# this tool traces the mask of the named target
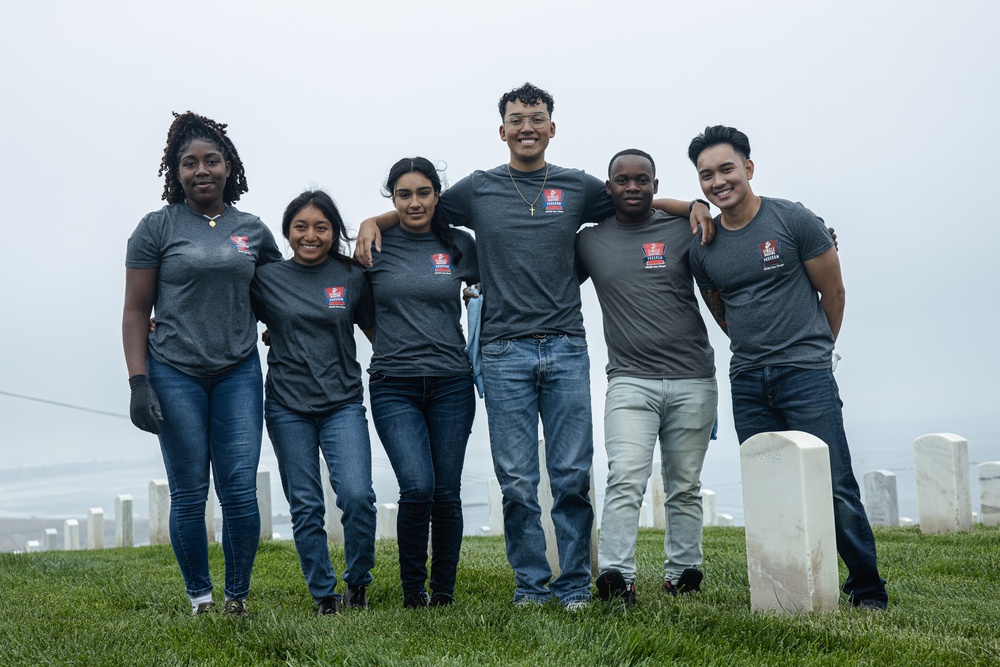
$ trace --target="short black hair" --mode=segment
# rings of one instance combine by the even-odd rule
[[[239,200],[241,195],[248,190],[243,164],[235,147],[226,132],[227,125],[189,111],[183,114],[173,113],[174,119],[168,131],[167,140],[158,174],[165,177],[164,191],[161,198],[171,204],[182,203],[186,197],[177,175],[179,167],[180,154],[194,140],[201,140],[214,144],[232,169],[224,187],[223,199],[226,204],[231,204]]]
[[[505,119],[505,113],[507,104],[511,102],[519,101],[525,105],[530,106],[543,102],[545,102],[550,118],[554,108],[554,101],[551,95],[546,91],[526,82],[521,86],[506,93],[500,98],[498,106],[501,119]]]
[[[608,166],[608,178],[612,179],[612,170],[614,162],[620,157],[631,155],[642,157],[648,160],[652,169],[652,175],[655,179],[656,171],[655,162],[649,154],[639,149],[632,148],[623,150],[614,155],[611,159]]]
[[[696,167],[699,155],[705,150],[715,145],[728,144],[745,160],[749,159],[751,150],[749,140],[746,134],[732,127],[717,125],[708,127],[691,141],[688,151],[689,158]]]

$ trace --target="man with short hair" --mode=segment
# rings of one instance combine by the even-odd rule
[[[627,149],[612,157],[605,187],[614,204],[616,214],[595,226],[585,227],[577,236],[577,266],[581,282],[591,277],[601,305],[608,356],[604,428],[609,467],[599,544],[597,588],[600,598],[635,605],[636,543],[641,503],[650,474],[655,446],[659,438],[666,517],[664,590],[671,595],[700,591],[703,518],[700,477],[717,412],[718,399],[713,350],[698,307],[688,260],[691,237],[688,221],[651,208],[658,185],[653,157],[637,149]]]
[[[716,220],[717,235],[710,246],[691,245],[691,267],[708,308],[731,341],[731,379],[734,419],[740,443],[761,432],[796,430],[813,434],[829,446],[837,548],[850,573],[842,589],[858,609],[885,610],[887,603],[885,583],[877,571],[875,543],[851,465],[850,453],[843,424],[842,403],[832,369],[833,348],[843,320],[845,293],[836,248],[822,220],[799,203],[755,195],[750,185],[754,172],[748,136],[732,127],[710,126],[690,143],[689,158],[695,164],[703,194],[722,211]]]
[[[504,165],[469,175],[441,194],[439,207],[448,222],[475,231],[484,297],[480,338],[492,457],[502,493],[507,557],[515,573],[515,605],[541,604],[554,596],[566,609],[577,610],[591,598],[590,540],[593,512],[588,492],[593,450],[589,364],[574,257],[575,234],[584,222],[605,219],[614,209],[601,181],[581,171],[548,164],[544,155],[557,127],[552,120],[553,99],[547,92],[527,83],[503,95],[498,103],[502,122],[498,133],[509,149],[509,161]],[[539,481],[538,426],[540,417],[544,432],[546,465],[553,494],[552,516],[559,554],[560,575],[554,579],[546,557],[537,490]],[[394,210],[362,223],[355,252],[367,265],[372,241],[378,250],[378,230],[398,223]],[[661,200],[675,214],[688,214],[688,202]],[[700,204],[693,211],[710,232],[711,218]]]

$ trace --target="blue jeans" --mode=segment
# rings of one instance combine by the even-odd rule
[[[427,578],[428,532],[432,541],[432,556],[430,586],[433,592],[453,596],[463,532],[461,478],[466,449],[476,411],[475,397],[471,376],[445,377],[388,377],[378,372],[370,378],[369,386],[374,424],[397,477],[400,490],[397,520],[397,533],[401,581],[404,593],[422,592]]]
[[[210,471],[214,471],[214,480],[223,515],[222,536],[225,564],[225,598],[247,598],[260,532],[260,519],[257,506],[256,479],[262,436],[262,374],[257,351],[231,371],[215,378],[195,378],[149,356],[147,360],[147,376],[159,400],[163,416],[158,436],[170,487],[170,539],[184,579],[187,595],[194,597],[211,592],[205,517]]]
[[[320,452],[328,465],[330,483],[337,497],[336,503],[342,512],[346,569],[342,578],[350,585],[368,585],[372,579],[370,571],[374,564],[374,548],[376,525],[375,495],[372,485],[372,461],[370,440],[364,406],[359,400],[322,415],[308,415],[289,410],[275,400],[269,399],[265,401],[265,420],[278,462],[281,482],[291,513],[294,539],[300,562],[310,593],[317,601],[327,596],[340,597],[334,592],[338,580],[329,555],[327,534],[324,527],[325,508],[322,486]]]
[[[761,432],[796,430],[812,434],[828,445],[830,458],[837,549],[850,573],[842,589],[856,604],[866,599],[887,600],[884,581],[879,575],[876,562],[876,546],[869,522],[861,501],[859,488],[852,468],[849,448],[843,424],[842,403],[832,369],[811,370],[785,366],[769,366],[739,373],[732,381],[732,391],[734,418],[740,443]]]
[[[515,600],[545,601],[554,595],[561,604],[590,599],[590,553],[593,510],[589,496],[589,483],[593,454],[593,442],[590,395],[590,367],[586,339],[577,336],[551,335],[492,341],[483,347],[483,369],[493,465],[502,491],[507,558],[515,573]],[[543,426],[546,460],[553,496],[552,516],[559,555],[560,576],[554,579],[545,556],[545,544],[537,492],[540,476],[538,450],[538,428],[539,416]]]
[[[609,381],[605,405],[605,438],[609,467],[601,525],[598,562],[600,571],[611,569],[620,571],[626,580],[634,580],[636,575],[635,553],[640,509],[650,472],[657,439],[660,443],[662,477],[666,496],[665,579],[676,581],[684,570],[702,564],[702,533],[703,517],[700,477],[717,412],[718,394],[716,378],[670,379],[648,379],[616,376]]]

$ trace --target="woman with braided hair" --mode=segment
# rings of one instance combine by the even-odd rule
[[[250,307],[249,288],[257,266],[283,258],[270,231],[259,218],[231,206],[248,190],[243,165],[223,123],[189,112],[174,115],[159,171],[166,181],[162,197],[168,205],[144,216],[129,239],[126,257],[126,280],[123,319],[123,343],[131,390],[130,417],[138,428],[158,435],[171,492],[170,537],[194,614],[213,610],[204,516],[212,470],[223,513],[222,538],[225,561],[225,614],[243,617],[261,525],[255,494],[263,424],[262,372],[256,346],[256,321]],[[155,306],[156,327],[149,332],[149,317]]]

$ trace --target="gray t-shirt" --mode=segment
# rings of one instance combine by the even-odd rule
[[[414,234],[397,225],[382,235],[382,252],[373,254],[373,265],[368,271],[376,306],[373,354],[369,371],[397,377],[470,375],[471,371],[461,326],[462,310],[462,283],[474,284],[480,280],[475,241],[469,233],[453,229],[454,240],[462,255],[457,265],[452,256],[452,249],[442,244],[434,233]]]
[[[736,231],[725,230],[717,217],[715,238],[708,246],[700,246],[697,239],[692,242],[690,258],[692,271],[701,289],[718,289],[725,307],[732,352],[730,376],[734,377],[742,371],[767,366],[790,366],[808,369],[831,368],[834,341],[829,323],[820,305],[818,295],[805,270],[803,262],[818,256],[833,246],[832,239],[821,219],[799,203],[762,197],[759,211],[750,223]]]
[[[366,328],[373,325],[373,302],[370,285],[364,271],[358,266],[348,267],[338,260],[328,259],[319,266],[303,266],[291,259],[261,267],[252,284],[254,311],[270,332],[271,342],[267,357],[268,369],[265,386],[266,396],[292,411],[313,415],[325,414],[347,404],[362,401],[363,393],[360,365],[357,360],[354,325]]]
[[[158,269],[155,306],[156,328],[148,336],[148,351],[156,359],[194,377],[213,377],[229,371],[256,351],[257,326],[249,302],[249,286],[257,266],[281,260],[281,254],[270,231],[258,217],[228,206],[211,227],[207,219],[184,203],[166,206],[145,216],[128,239],[126,267],[136,269]]]
[[[519,195],[506,165],[486,171],[476,171],[442,193],[439,205],[449,223],[470,228],[475,232],[485,299],[480,340],[483,345],[497,339],[522,337],[534,334],[566,334],[580,336],[585,334],[581,306],[580,291],[574,265],[575,233],[584,222],[601,220],[613,213],[613,205],[601,181],[581,171],[549,164],[547,178],[545,168],[532,172],[510,170],[524,199]],[[538,195],[533,215],[528,205]]]
[[[589,276],[593,281],[601,306],[609,361],[606,368],[609,378],[622,376],[652,379],[685,379],[714,377],[714,355],[694,292],[694,285],[688,261],[691,233],[688,220],[656,211],[650,219],[640,223],[622,224],[612,216],[596,226],[584,227],[577,236],[577,262],[581,283]]]

